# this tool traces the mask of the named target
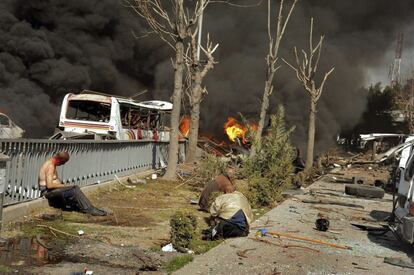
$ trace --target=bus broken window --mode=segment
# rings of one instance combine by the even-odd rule
[[[107,103],[99,102],[94,101],[70,100],[68,104],[68,107],[66,115],[66,119],[82,120],[100,122],[109,122],[110,118],[111,110],[111,105]]]

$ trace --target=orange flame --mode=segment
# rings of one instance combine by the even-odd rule
[[[183,136],[186,137],[188,136],[190,127],[190,117],[187,115],[185,115],[181,120],[179,127],[179,129]]]
[[[228,117],[228,119],[226,123],[224,124],[224,128],[225,132],[230,140],[234,142],[236,139],[237,138],[242,139],[240,140],[244,143],[246,142],[245,137],[247,130],[246,128],[238,123],[237,123],[236,119],[232,117]]]
[[[232,117],[228,117],[227,121],[224,125],[224,130],[230,140],[234,142],[237,138],[240,139],[243,144],[247,143],[246,135],[248,131],[248,128],[238,123],[236,119]],[[254,123],[250,123],[250,127],[253,131],[257,131],[257,125]]]

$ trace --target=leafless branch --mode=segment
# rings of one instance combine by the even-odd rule
[[[229,0],[213,0],[209,2],[212,3],[214,3],[227,4],[227,5],[236,7],[241,8],[248,8],[260,6],[262,4],[263,0],[260,0],[253,4],[249,5],[243,5],[237,4]]]
[[[301,50],[302,55],[300,58],[296,47],[293,48],[296,64],[295,66],[283,59],[284,63],[288,65],[296,74],[297,78],[305,89],[310,95],[312,100],[317,103],[323,91],[324,86],[326,81],[330,75],[334,70],[332,67],[325,75],[318,88],[315,81],[315,77],[321,54],[322,46],[323,46],[324,36],[321,36],[319,41],[314,47],[313,40],[313,19],[312,17],[310,27],[309,48],[309,52],[304,51],[306,50]]]

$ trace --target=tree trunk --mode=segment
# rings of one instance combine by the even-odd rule
[[[268,78],[266,82],[265,83],[265,87],[262,100],[260,115],[257,132],[256,133],[254,137],[255,141],[251,149],[250,154],[251,157],[255,155],[261,140],[262,135],[264,127],[265,127],[266,117],[268,111],[269,105],[269,97],[271,93],[272,88],[272,84],[274,76],[274,72],[269,68],[268,69]]]
[[[186,161],[188,163],[194,162],[195,160],[197,148],[199,128],[200,110],[201,98],[202,94],[201,83],[201,72],[197,69],[194,76],[194,84],[192,88],[191,95],[191,104],[190,119],[189,140],[189,144]]]
[[[174,90],[172,99],[173,103],[173,109],[171,115],[171,123],[170,138],[168,154],[168,163],[167,170],[164,176],[165,179],[170,180],[175,179],[178,160],[179,142],[178,144],[179,129],[181,106],[181,101],[183,85],[183,63],[184,47],[183,42],[179,37],[176,43],[176,58],[175,65],[174,86]]]
[[[309,118],[308,135],[307,149],[306,162],[305,169],[307,170],[313,167],[313,159],[314,149],[315,135],[315,131],[316,107],[316,103],[315,99],[311,96],[311,101]]]

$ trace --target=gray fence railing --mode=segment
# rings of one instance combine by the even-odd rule
[[[38,198],[40,194],[38,186],[38,176],[39,170],[44,161],[61,151],[67,151],[70,155],[70,161],[64,165],[58,168],[58,173],[63,182],[70,184],[84,186],[111,180],[115,175],[122,176],[149,169],[156,169],[167,164],[168,142],[142,141],[93,141],[43,140],[23,139],[21,140],[0,140],[0,152],[10,157],[6,167],[6,183],[4,205],[9,205]],[[185,143],[180,143],[179,160],[183,161],[185,154]]]

